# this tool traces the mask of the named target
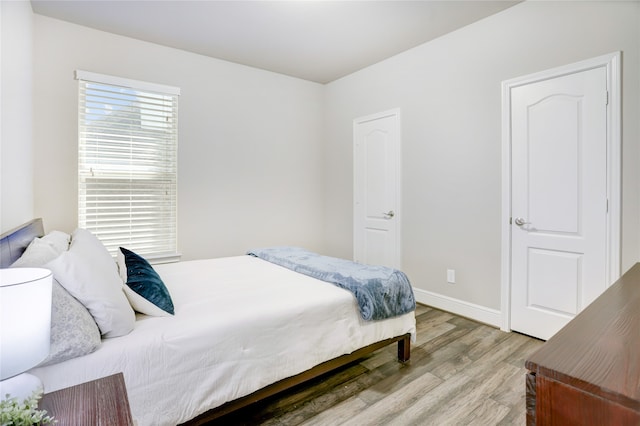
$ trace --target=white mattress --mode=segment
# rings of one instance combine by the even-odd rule
[[[415,334],[415,317],[413,313],[382,321],[368,322],[361,319],[355,299],[352,294],[331,284],[308,277],[250,256],[191,261],[155,266],[170,292],[175,306],[175,317],[150,317],[139,314],[134,330],[126,336],[103,340],[101,347],[94,353],[57,364],[30,370],[44,381],[45,393],[123,371],[133,416],[139,426],[152,425],[176,425],[231,400],[244,396],[279,380],[302,372],[318,364],[380,340],[408,333]]]

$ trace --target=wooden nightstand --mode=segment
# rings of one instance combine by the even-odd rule
[[[71,425],[76,426],[99,426],[134,425],[131,414],[123,374],[119,373],[114,375],[45,394],[39,404],[39,408],[45,410],[58,421],[57,426]]]

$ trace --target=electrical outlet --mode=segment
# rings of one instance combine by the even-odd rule
[[[455,270],[451,269],[447,269],[447,282],[451,284],[455,284]]]

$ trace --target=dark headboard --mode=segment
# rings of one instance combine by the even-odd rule
[[[37,237],[42,237],[44,234],[43,222],[41,218],[36,218],[16,228],[6,232],[0,235],[0,267],[7,268],[20,257],[32,240]]]

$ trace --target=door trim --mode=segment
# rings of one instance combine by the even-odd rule
[[[401,250],[402,235],[401,231],[402,217],[401,191],[402,185],[401,179],[402,171],[401,167],[402,161],[402,144],[401,121],[401,112],[400,107],[357,118],[353,120],[352,128],[353,148],[353,200],[352,198],[353,214],[352,222],[353,230],[353,258],[355,258],[357,231],[356,227],[357,221],[355,204],[357,197],[357,183],[358,171],[356,157],[356,126],[360,124],[379,119],[394,116],[397,128],[397,134],[398,138],[396,148],[396,162],[395,166],[396,178],[394,219],[396,223],[395,256],[394,263],[395,268],[401,269],[402,263],[402,254]]]
[[[501,315],[502,319],[501,330],[511,332],[511,298],[511,191],[511,90],[516,87],[591,69],[605,67],[608,98],[607,119],[607,192],[608,204],[607,227],[607,244],[606,272],[610,285],[620,277],[621,213],[621,60],[620,51],[564,66],[508,80],[502,82],[502,195],[501,218]]]

